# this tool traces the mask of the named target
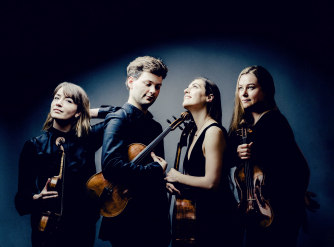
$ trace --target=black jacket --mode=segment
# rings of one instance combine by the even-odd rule
[[[33,229],[37,229],[37,225],[41,216],[41,210],[33,201],[33,195],[39,193],[44,187],[48,179],[59,174],[60,168],[61,155],[54,141],[60,136],[65,138],[64,148],[66,157],[65,164],[64,189],[63,220],[70,222],[95,223],[99,216],[99,212],[90,208],[90,203],[86,201],[85,190],[85,185],[87,181],[92,175],[96,173],[95,162],[95,152],[101,147],[103,139],[103,122],[90,127],[92,128],[88,136],[84,138],[78,138],[73,130],[65,133],[51,127],[48,131],[39,136],[32,138],[25,143],[20,156],[19,165],[19,178],[18,191],[15,197],[15,205],[18,212],[21,215],[31,214],[31,224]],[[104,117],[109,111],[113,111],[120,108],[109,107],[111,108],[101,108],[99,112],[99,118]]]
[[[147,164],[144,162],[138,165],[128,161],[127,152],[128,146],[133,143],[141,143],[148,146],[162,131],[161,125],[152,119],[153,117],[149,112],[145,115],[142,111],[127,102],[123,108],[113,113],[108,114],[104,123],[104,131],[102,155],[102,171],[105,178],[112,181],[116,181],[126,185],[130,190],[132,197],[125,209],[120,215],[112,218],[103,218],[99,237],[104,240],[109,240],[113,243],[120,241],[137,241],[137,243],[152,242],[158,243],[165,242],[169,242],[170,235],[169,206],[167,202],[167,195],[162,167],[157,162],[153,162],[152,158],[148,157],[151,163]],[[164,151],[162,140],[156,147],[154,151],[158,156],[164,158]]]
[[[264,181],[265,185],[261,188],[264,199],[269,199],[275,215],[275,222],[281,217],[290,218],[294,217],[301,221],[301,217],[305,217],[304,200],[304,194],[308,185],[310,175],[308,165],[296,142],[291,128],[285,117],[281,114],[279,110],[272,110],[262,116],[258,122],[252,128],[252,132],[248,137],[248,143],[253,142],[251,149],[251,154],[250,163],[259,165],[262,168],[265,175]],[[230,136],[234,141],[233,152],[236,163],[233,164],[239,165],[242,162],[237,155],[237,147],[241,138],[236,138],[235,133]]]

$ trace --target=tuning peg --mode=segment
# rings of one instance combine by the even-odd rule
[[[172,117],[176,120],[177,118],[173,115]]]
[[[170,124],[171,124],[171,122],[168,118],[166,121]]]
[[[178,128],[179,127],[182,132],[183,130],[183,129],[179,124]]]

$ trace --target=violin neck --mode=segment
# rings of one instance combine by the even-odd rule
[[[162,142],[163,138],[173,129],[170,127],[168,127],[155,139],[141,152],[131,161],[137,165],[146,157],[146,155],[150,154],[152,151],[161,140]]]
[[[63,173],[63,169],[65,154],[65,153],[62,149],[62,155],[61,159],[60,172],[58,176],[60,180],[61,178],[62,180]]]
[[[181,152],[182,147],[179,141],[176,153],[174,165],[174,169],[178,171],[179,169],[179,164]]]

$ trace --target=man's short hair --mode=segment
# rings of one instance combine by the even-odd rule
[[[161,59],[158,59],[153,57],[147,56],[143,56],[145,57],[139,57],[137,58],[128,65],[127,70],[127,79],[125,83],[128,89],[129,89],[128,85],[127,83],[130,76],[137,80],[143,72],[148,72],[160,77],[161,76],[163,80],[166,77],[168,70],[167,66],[163,63]]]

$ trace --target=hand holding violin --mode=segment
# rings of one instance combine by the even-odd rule
[[[253,144],[253,142],[252,142],[248,144],[242,144],[238,146],[237,150],[238,156],[242,159],[249,159],[251,154],[251,147]]]
[[[37,202],[45,203],[45,200],[48,200],[52,198],[58,198],[58,192],[56,191],[48,191],[48,185],[51,181],[50,177],[42,191],[38,194],[36,194],[33,196],[33,200]]]

